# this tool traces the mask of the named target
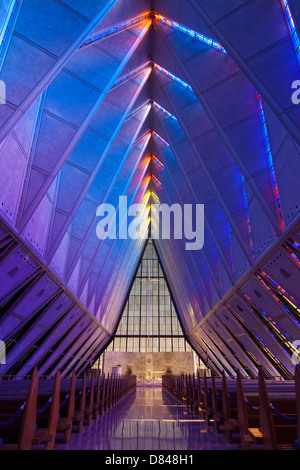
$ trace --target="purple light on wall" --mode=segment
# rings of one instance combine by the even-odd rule
[[[244,201],[244,205],[246,212],[246,218],[248,229],[249,241],[250,249],[252,256],[253,259],[254,257],[254,249],[252,236],[251,223],[249,210],[247,194],[246,189],[245,180],[243,174],[241,174],[241,179],[242,189]]]
[[[266,153],[267,155],[268,163],[271,176],[274,194],[278,210],[279,217],[280,221],[281,230],[284,230],[285,227],[282,213],[279,192],[275,172],[272,153],[269,138],[266,122],[261,96],[257,92],[257,99],[259,111],[260,120],[264,139]]]
[[[272,328],[276,328],[280,333],[283,337],[284,336],[286,341],[289,336],[277,323],[274,319],[273,319],[265,312],[254,302],[252,298],[251,298],[241,289],[240,288],[242,296],[248,301],[248,308],[256,315],[255,311],[249,306],[249,304],[254,306],[257,311],[259,311],[272,326]],[[270,332],[271,336],[276,337],[271,333]]]
[[[232,239],[232,233],[230,224],[228,222],[228,229],[229,241],[230,247],[229,245],[231,257],[232,269],[233,274],[235,272],[235,268],[233,252]]]

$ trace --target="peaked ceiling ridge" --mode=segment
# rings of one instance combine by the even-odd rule
[[[143,20],[142,19],[141,17],[133,21],[133,23],[127,22],[128,23],[124,25],[124,28],[132,26],[130,25],[135,23]],[[156,134],[152,134],[156,137],[159,138],[161,142],[165,142],[164,143],[169,145],[158,133],[154,133]],[[165,22],[165,16],[164,18],[163,16],[164,20],[161,22]],[[186,84],[188,88],[191,85]],[[171,25],[175,26],[174,25],[170,22],[170,26]],[[147,12],[147,14],[146,17],[148,14]],[[169,27],[169,24],[167,24],[168,25]],[[118,28],[121,29],[123,28]],[[156,19],[158,19],[157,17]],[[164,70],[166,70],[165,68]],[[163,109],[165,109],[164,107]]]
[[[162,138],[160,138],[161,137],[157,135],[159,134],[155,134],[157,138],[158,137],[162,140],[160,141],[162,141],[166,143]]]
[[[202,202],[205,206],[205,242],[203,250],[194,253],[185,251],[183,240],[155,240],[182,320],[184,331],[202,352],[207,345],[211,366],[217,370],[224,365],[232,375],[239,363],[231,352],[243,331],[230,325],[230,337],[223,311],[234,321],[245,316],[245,330],[251,335],[259,334],[258,343],[285,361],[282,351],[276,351],[270,325],[252,323],[255,308],[264,310],[272,295],[257,297],[251,283],[258,273],[271,290],[283,286],[282,296],[292,295],[298,303],[297,276],[300,264],[299,233],[299,147],[294,144],[298,117],[283,86],[299,68],[299,39],[294,5],[286,0],[277,0],[269,10],[264,2],[241,2],[237,9],[217,1],[155,2],[124,0],[106,2],[104,10],[100,0],[95,8],[94,2],[81,3],[80,12],[53,0],[50,15],[45,15],[48,3],[40,2],[35,13],[48,21],[42,35],[43,22],[30,28],[30,9],[21,9],[16,19],[16,34],[8,30],[0,59],[2,78],[8,78],[8,105],[2,108],[0,135],[5,136],[0,151],[1,218],[20,235],[27,237],[26,246],[34,255],[39,244],[41,262],[66,289],[111,335],[129,289],[145,240],[99,240],[95,234],[97,204],[117,201],[119,196],[127,195],[129,203],[145,202],[147,216],[143,235],[149,234],[154,222],[154,206],[157,202],[170,205]],[[76,355],[79,371],[85,365],[84,357],[95,345],[94,332]],[[288,307],[273,319],[278,310],[270,308],[269,316],[279,327],[290,319]],[[17,41],[20,53],[14,61],[14,72],[23,83],[21,88],[9,69]],[[252,34],[255,15],[266,24],[258,36]],[[255,369],[241,346],[241,359],[254,374]],[[282,75],[270,76],[279,64],[285,64]],[[81,27],[71,21],[74,14],[86,23]],[[28,71],[21,55],[33,58]],[[277,270],[277,257],[282,261],[284,275]],[[239,313],[248,300],[253,306]],[[212,358],[214,346],[221,356]],[[270,370],[277,372],[269,355]],[[287,332],[293,337],[294,323]],[[244,341],[251,350],[254,343]],[[62,19],[66,28],[61,32]]]

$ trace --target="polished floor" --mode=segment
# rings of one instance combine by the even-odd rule
[[[221,435],[217,434],[202,421],[199,417],[187,412],[186,407],[181,404],[167,392],[160,387],[146,386],[139,386],[125,397],[117,405],[95,421],[80,434],[75,434],[67,444],[59,446],[59,450],[162,450],[174,451],[187,450],[232,450],[238,447],[226,443]]]

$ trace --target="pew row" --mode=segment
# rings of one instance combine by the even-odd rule
[[[230,443],[238,443],[241,448],[247,450],[253,449],[274,450],[292,450],[299,449],[300,427],[299,417],[300,407],[300,363],[295,368],[295,379],[287,381],[266,380],[260,367],[257,379],[243,379],[238,369],[236,379],[228,379],[224,371],[221,378],[217,378],[213,375],[209,377],[200,377],[199,373],[191,375],[186,373],[179,376],[164,375],[162,382],[164,388],[188,408],[190,412],[198,415],[206,421],[207,426],[212,426],[216,433],[222,433],[226,441]]]
[[[58,444],[68,442],[75,432],[80,432],[116,404],[129,392],[136,387],[136,376],[130,376],[100,375],[100,371],[92,369],[88,378],[85,371],[82,378],[77,378],[74,372],[70,378],[62,378],[59,369],[54,379],[42,379],[38,377],[38,372],[36,367],[30,380],[14,379],[0,381],[0,450],[24,450],[39,449],[52,450],[57,448]]]

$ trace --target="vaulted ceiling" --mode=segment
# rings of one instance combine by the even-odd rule
[[[292,83],[299,78],[299,48],[300,4],[295,0],[138,0],[22,0],[1,1],[2,27],[0,37],[0,78],[6,86],[6,103],[0,105],[0,247],[1,307],[0,338],[8,344],[7,364],[0,367],[0,372],[28,373],[36,363],[44,373],[60,367],[66,375],[73,367],[79,372],[104,349],[114,333],[145,243],[143,239],[99,239],[96,232],[98,205],[105,203],[117,206],[120,196],[127,196],[129,205],[155,198],[166,204],[205,204],[204,247],[200,250],[186,250],[185,240],[159,239],[155,242],[187,339],[212,368],[234,375],[237,367],[242,367],[244,375],[255,375],[259,363],[272,375],[288,376],[293,370],[293,341],[299,340],[299,258],[300,229],[298,225],[300,202],[300,107],[292,103]]]

